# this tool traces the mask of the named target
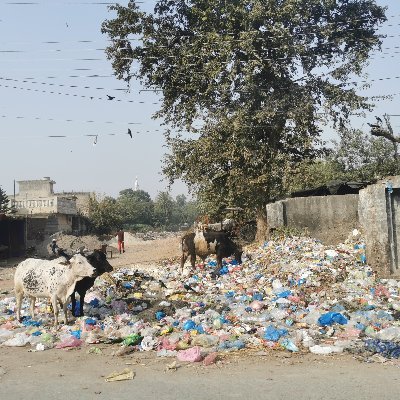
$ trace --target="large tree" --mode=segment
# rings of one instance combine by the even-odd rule
[[[133,78],[137,78],[145,88],[159,91],[162,95],[162,106],[155,116],[163,118],[167,126],[166,137],[170,152],[164,159],[163,171],[171,182],[180,178],[199,194],[200,201],[217,211],[228,204],[261,210],[264,204],[281,193],[284,175],[295,163],[318,154],[321,149],[319,125],[325,119],[344,124],[352,111],[369,108],[365,98],[357,96],[355,86],[347,84],[362,72],[371,51],[380,47],[382,38],[377,34],[377,27],[386,20],[383,8],[372,0],[158,0],[152,13],[143,12],[133,0],[127,6],[115,5],[109,7],[117,16],[103,23],[102,30],[112,40],[106,51],[117,77],[131,84]]]

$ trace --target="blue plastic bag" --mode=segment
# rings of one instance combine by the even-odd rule
[[[287,290],[282,292],[281,292],[276,295],[278,299],[279,298],[286,298],[292,294],[293,293],[289,290]]]
[[[155,314],[156,319],[159,321],[166,316],[166,313],[163,311],[157,311]]]
[[[196,325],[194,321],[192,320],[187,320],[183,325],[183,329],[186,330],[192,330],[196,328]]]
[[[264,339],[271,341],[277,342],[282,336],[286,336],[288,334],[288,330],[286,329],[278,329],[273,326],[274,325],[269,325],[266,330],[264,334]]]
[[[328,313],[321,315],[319,319],[318,320],[319,325],[324,326],[330,326],[334,324],[335,323],[341,324],[342,325],[347,324],[347,320],[342,314],[333,312],[328,312]]]

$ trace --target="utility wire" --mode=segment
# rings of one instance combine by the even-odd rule
[[[78,123],[90,123],[105,124],[109,124],[136,125],[140,125],[143,123],[141,122],[123,122],[107,121],[85,120],[63,119],[48,118],[42,117],[33,117],[17,115],[18,116],[12,116],[4,114],[0,114],[0,118],[5,118],[26,119],[31,119],[45,121],[61,122]]]
[[[96,90],[117,91],[129,91],[125,88],[107,89],[108,88],[100,87],[95,87],[95,88],[88,86],[69,85],[65,84],[58,84],[50,82],[39,82],[35,80],[22,79],[16,79],[5,77],[1,77],[0,75],[0,80],[3,81],[11,82],[24,83],[32,84],[45,85],[49,86],[66,88],[83,89]]]
[[[2,87],[12,89],[22,90],[41,93],[66,96],[75,97],[76,97],[93,100],[99,100],[103,101],[105,100],[119,102],[135,103],[140,104],[146,104],[146,101],[127,100],[115,99],[114,97],[106,95],[108,96],[106,97],[108,98],[83,95],[69,93],[53,91],[37,89],[34,89],[16,86],[1,84],[0,83],[0,87]],[[154,102],[151,104],[159,104],[158,102]]]

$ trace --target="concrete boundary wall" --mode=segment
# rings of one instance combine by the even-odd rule
[[[361,190],[359,194],[359,212],[362,229],[366,242],[366,254],[368,263],[378,272],[381,277],[400,277],[400,176],[392,176],[380,181]]]
[[[320,240],[325,244],[337,244],[347,239],[352,230],[356,228],[361,230],[366,242],[366,255],[368,264],[383,278],[400,278],[400,176],[392,176],[384,179],[363,189],[357,194],[322,196],[291,198],[266,205],[268,229],[272,230],[279,227],[297,228],[306,230],[309,235]]]
[[[266,208],[267,214],[267,220],[269,229],[278,228],[284,226],[294,228],[307,230],[309,235],[318,239],[327,244],[336,244],[345,240],[353,229],[360,227],[358,212],[358,194],[350,194],[348,195],[316,196],[292,198],[268,204]]]

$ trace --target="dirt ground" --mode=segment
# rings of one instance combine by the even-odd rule
[[[89,353],[92,344],[79,349],[34,351],[29,346],[20,348],[0,347],[0,399],[54,399],[66,396],[70,399],[153,399],[159,397],[164,400],[175,399],[241,399],[246,398],[269,399],[377,399],[394,399],[399,397],[399,362],[366,363],[347,355],[321,356],[272,351],[267,352],[247,350],[220,355],[216,364],[204,367],[201,363],[191,364],[176,362],[176,358],[160,358],[151,353],[133,353],[122,356],[113,355],[120,345],[98,344],[101,354]],[[132,238],[126,242],[126,252],[120,255],[114,249],[110,263],[115,267],[137,265],[143,268],[159,265],[164,259],[178,260],[180,253],[178,236],[145,241]],[[15,266],[19,259],[0,264],[0,296],[13,295],[13,277]],[[133,379],[116,382],[106,382],[105,377],[115,371],[120,372],[126,368],[134,373]],[[98,245],[92,237],[92,247]]]
[[[163,238],[158,238],[155,240],[143,240],[128,234],[125,241],[125,253],[119,254],[115,238],[110,240],[107,249],[108,262],[115,268],[127,266],[156,266],[165,260],[177,261],[180,257],[180,234],[173,235]],[[78,238],[68,235],[63,235],[57,238],[57,244],[66,251],[75,250],[81,247],[86,247],[90,250],[100,248],[101,244],[106,242],[98,239],[92,236],[85,236]],[[4,295],[12,292],[13,288],[13,279],[15,267],[22,259],[14,258],[16,259],[0,260],[0,294]],[[51,255],[49,247],[50,239],[42,245],[37,246],[40,256]]]

